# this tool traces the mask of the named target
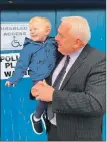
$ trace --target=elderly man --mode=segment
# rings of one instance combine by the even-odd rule
[[[58,51],[65,56],[60,60],[48,81],[48,85],[45,81],[41,81],[33,87],[31,91],[33,96],[38,100],[49,102],[47,113],[48,115],[50,129],[48,131],[48,140],[51,141],[98,141],[102,140],[101,136],[102,130],[102,119],[105,112],[106,100],[105,93],[105,54],[101,52],[94,48],[92,48],[88,45],[91,35],[89,26],[87,21],[85,18],[78,16],[72,16],[63,18],[61,23],[58,29],[58,33],[55,38],[58,44]]]

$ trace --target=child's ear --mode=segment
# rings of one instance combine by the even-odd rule
[[[50,34],[51,30],[49,27],[46,31],[46,36],[48,36]]]

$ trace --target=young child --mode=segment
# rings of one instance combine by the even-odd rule
[[[20,57],[16,65],[15,72],[14,72],[12,77],[8,79],[8,80],[5,85],[9,87],[11,85],[15,86],[20,80],[24,75],[28,67],[29,67],[30,72],[29,73],[33,83],[33,85],[37,83],[37,82],[46,78],[49,76],[55,65],[56,61],[57,51],[56,47],[57,47],[56,43],[54,39],[48,36],[49,35],[51,30],[51,26],[50,22],[47,18],[38,16],[36,16],[31,19],[29,23],[31,40],[30,39],[26,37],[25,39],[24,46],[20,54]],[[33,129],[35,133],[40,134],[41,134],[43,130],[42,125],[42,121],[45,126],[43,119],[40,119],[43,117],[41,117],[44,111],[47,107],[47,103],[42,101],[39,101],[35,112],[31,114],[30,118],[31,120]]]

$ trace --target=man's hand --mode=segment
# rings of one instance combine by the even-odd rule
[[[52,101],[53,96],[54,88],[50,86],[44,81],[40,81],[35,85],[33,86],[31,92],[34,97],[36,97],[36,100],[39,100],[48,102]]]

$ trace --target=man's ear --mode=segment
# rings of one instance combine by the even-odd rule
[[[78,38],[76,41],[76,43],[79,47],[83,47],[84,46],[84,42]]]

